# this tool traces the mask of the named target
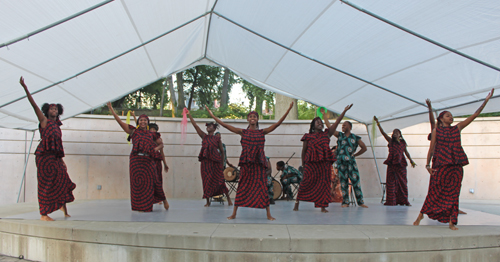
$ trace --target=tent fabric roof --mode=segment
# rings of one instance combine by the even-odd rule
[[[161,78],[198,64],[214,64],[227,67],[249,81],[261,87],[341,112],[346,105],[355,103],[346,116],[369,125],[374,114],[391,126],[403,127],[427,120],[426,98],[431,98],[436,109],[449,109],[455,115],[472,114],[490,90],[500,87],[500,2],[496,0],[422,1],[352,0],[348,1],[232,0],[150,0],[146,2],[129,0],[112,1],[84,0],[73,1],[55,0],[33,2],[0,0],[0,91],[0,127],[33,130],[37,128],[38,121],[18,82],[19,77],[23,76],[37,103],[56,102],[65,105],[65,119],[123,96]],[[499,98],[496,94],[483,112],[500,111]]]

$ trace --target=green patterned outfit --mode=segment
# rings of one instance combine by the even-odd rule
[[[337,152],[337,160],[338,172],[340,180],[343,199],[342,204],[349,204],[349,182],[349,178],[353,187],[355,196],[357,200],[358,205],[364,204],[362,190],[361,190],[359,173],[355,158],[351,156],[355,153],[358,146],[358,142],[361,138],[358,136],[351,133],[347,138],[343,132],[339,132],[337,143],[338,147]]]
[[[293,198],[293,194],[291,186],[292,183],[299,184],[302,180],[303,176],[301,172],[291,166],[287,165],[285,166],[283,170],[281,176],[281,180],[283,187],[284,194],[286,194],[288,198]],[[285,179],[283,178],[287,175],[291,175],[291,176]]]

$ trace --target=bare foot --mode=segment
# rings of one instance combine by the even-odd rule
[[[62,211],[63,211],[65,217],[72,217],[68,214],[67,210],[66,205],[65,203],[60,209]]]
[[[368,206],[364,204],[362,204],[358,206],[365,208],[368,208]]]
[[[322,214],[323,213],[328,213],[329,211],[325,209],[327,208],[323,207],[321,209]]]
[[[203,206],[205,207],[209,207],[210,205],[210,203],[208,203]]]
[[[457,230],[460,228],[457,228],[450,220],[449,227],[451,230]]]
[[[267,215],[267,219],[272,221],[277,220],[273,217],[272,217],[270,212],[270,208],[268,205],[266,208]]]
[[[420,223],[420,222],[424,217],[422,213],[419,213],[418,217],[417,218],[413,224],[414,226],[418,226]]]
[[[163,203],[165,210],[168,210],[169,208],[169,204],[167,200],[164,200]]]
[[[226,218],[229,220],[231,220],[236,218],[236,215],[232,215]]]
[[[236,217],[238,206],[234,206],[233,208],[233,212],[231,216],[227,217],[228,220],[231,220],[236,218]],[[268,206],[267,208],[269,208]]]
[[[467,213],[459,209],[459,214],[467,214]]]
[[[343,208],[348,207],[349,207],[349,204],[343,204],[341,207]]]
[[[50,217],[46,215],[44,216],[43,214],[41,217],[42,222],[43,221],[53,221],[55,220]]]
[[[294,206],[293,211],[298,211],[299,209],[299,203],[300,202],[296,201]]]

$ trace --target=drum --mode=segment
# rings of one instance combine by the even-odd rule
[[[281,197],[282,191],[282,187],[280,183],[281,182],[279,182],[273,178],[272,184],[273,186],[273,199],[275,200]]]
[[[229,182],[238,180],[239,176],[239,170],[232,167],[227,167],[224,171],[224,177],[226,181],[230,181]]]

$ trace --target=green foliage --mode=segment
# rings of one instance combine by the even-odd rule
[[[305,120],[311,120],[315,118],[316,116],[316,108],[318,108],[314,105],[305,101],[299,100],[298,101],[297,105],[298,107],[298,119]]]
[[[242,89],[246,94],[246,96],[249,100],[249,111],[255,110],[260,116],[262,114],[263,106],[266,105],[266,109],[270,109],[274,107],[274,96],[275,96],[274,92],[268,91],[252,84],[244,79],[241,79],[242,85]],[[254,102],[255,104],[255,109],[254,108]]]
[[[186,90],[185,95],[190,98],[193,94],[192,100],[196,101],[197,105],[201,108],[206,105],[210,108],[214,107],[213,101],[217,100],[221,101],[224,72],[223,68],[219,67],[203,65],[201,65],[188,69],[183,73],[184,83],[190,85],[190,87],[185,89]],[[231,91],[231,88],[234,84],[239,82],[239,79],[232,71],[229,76],[228,93]]]

